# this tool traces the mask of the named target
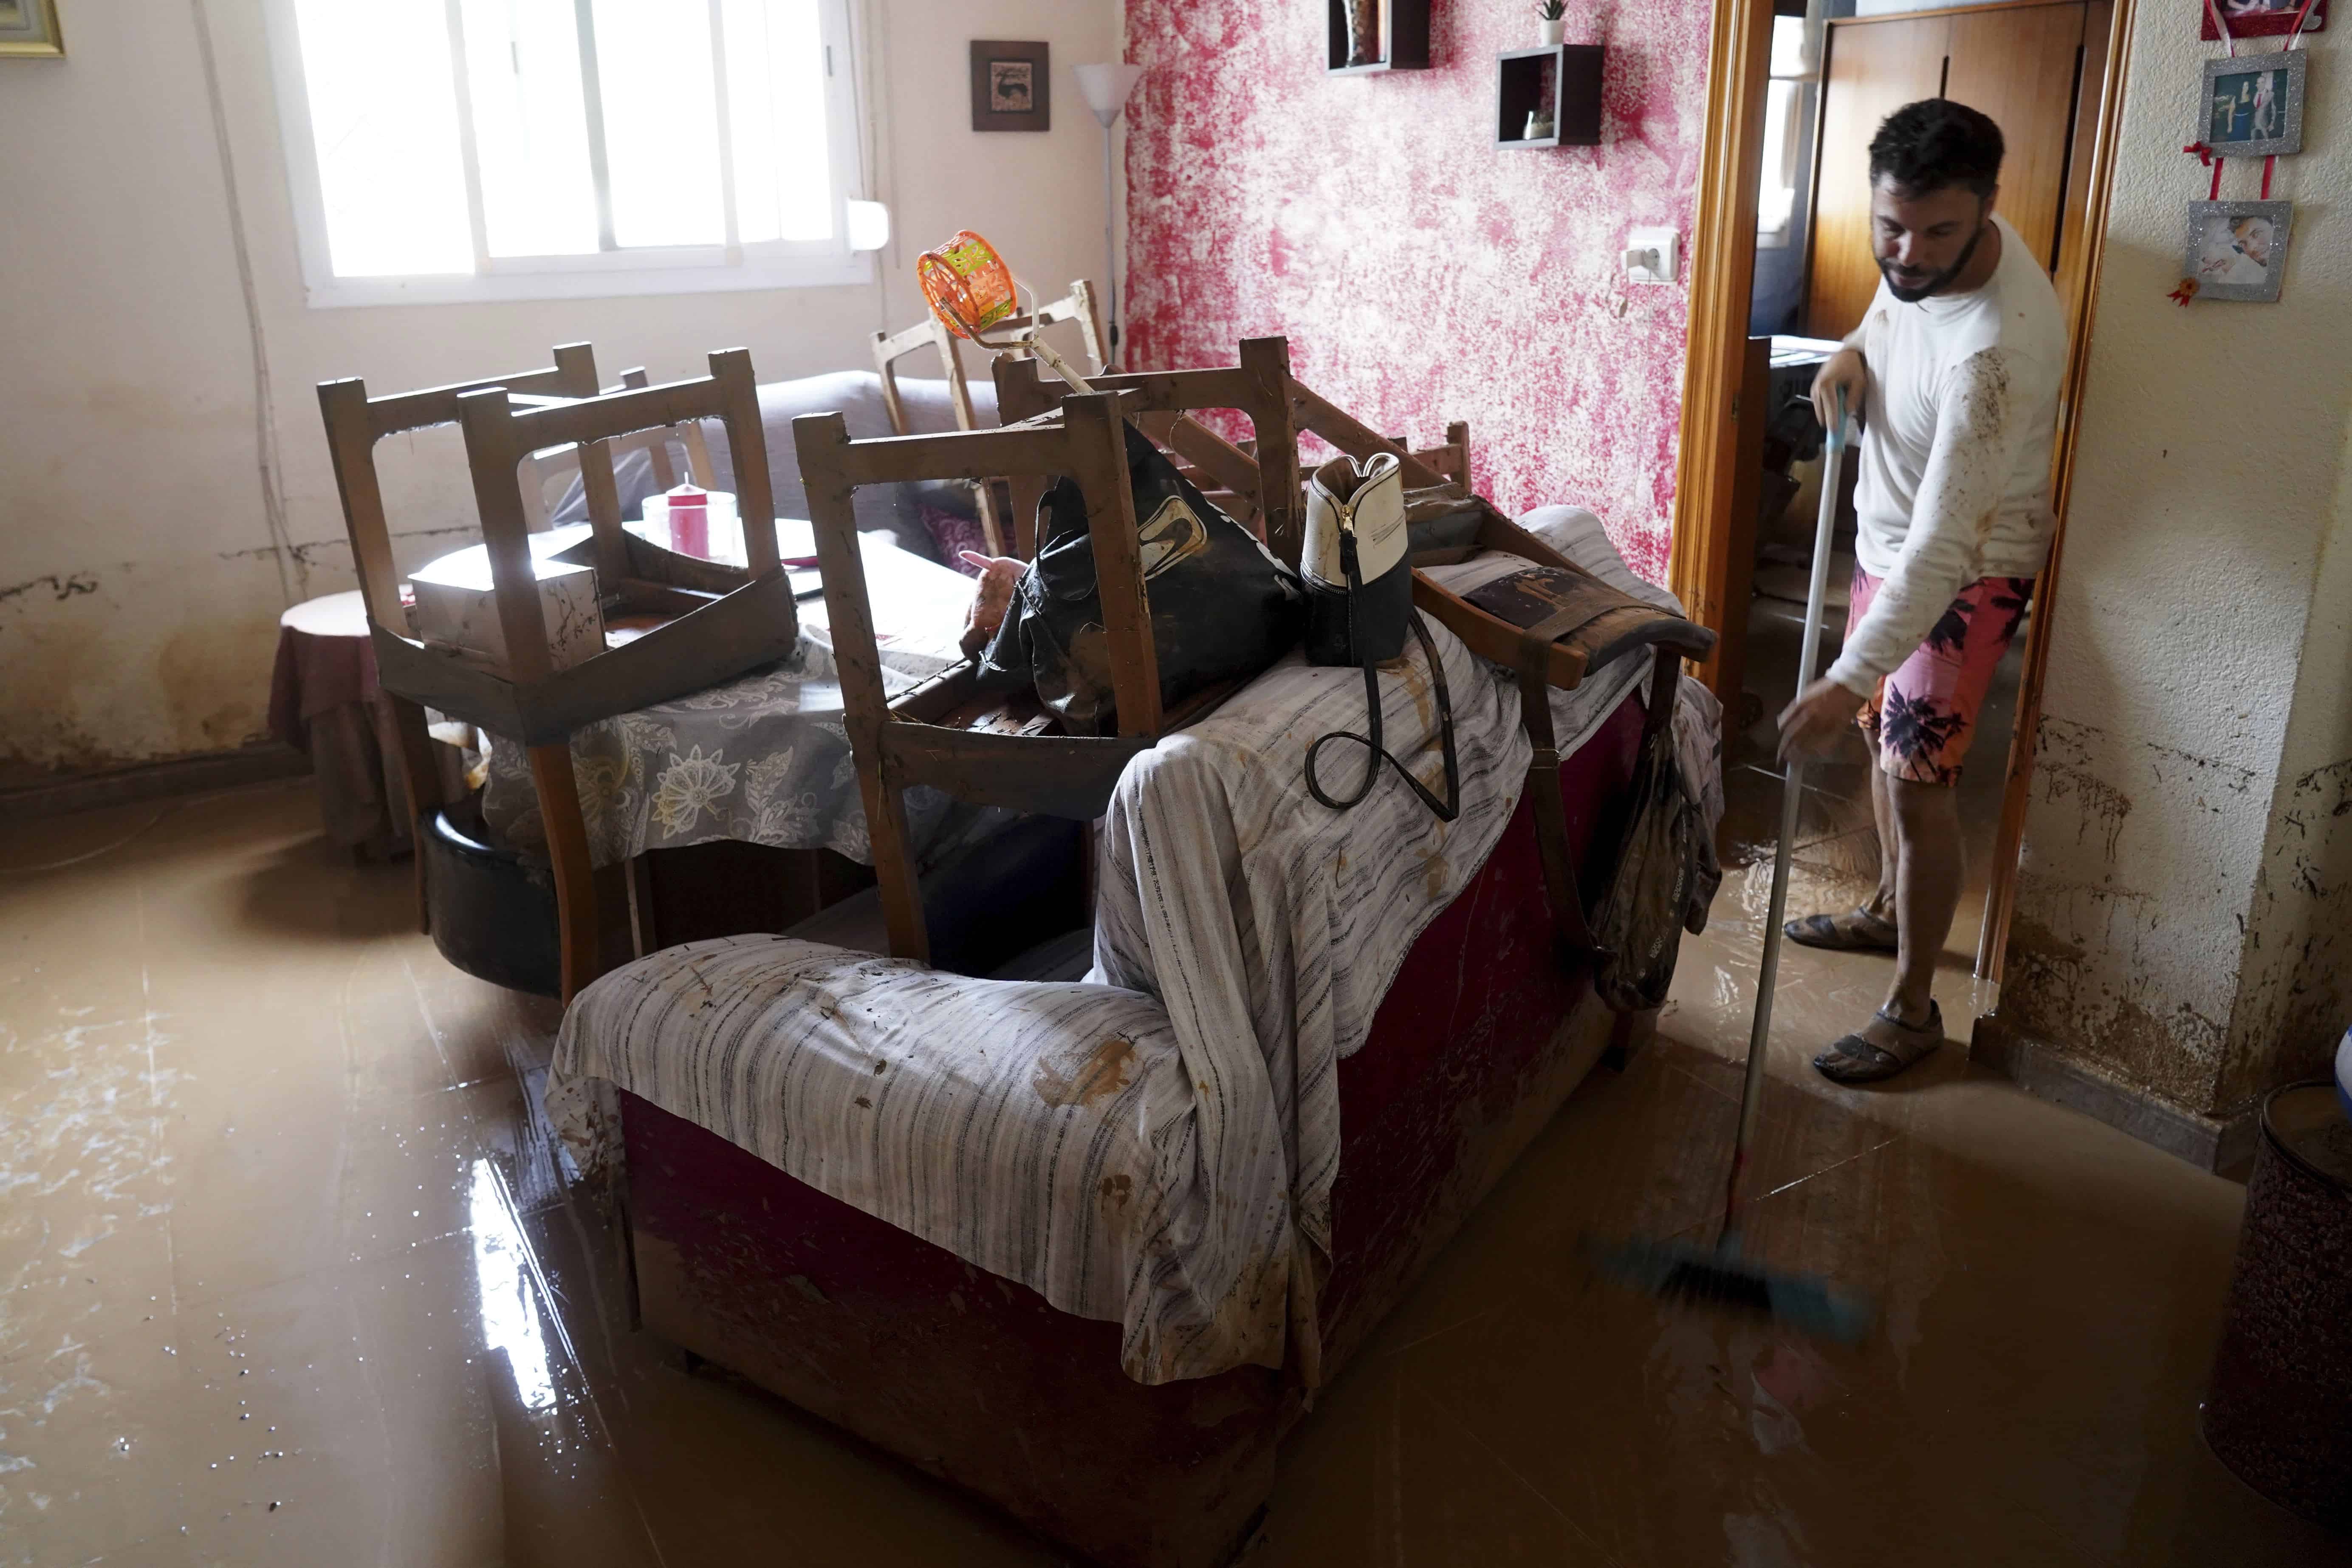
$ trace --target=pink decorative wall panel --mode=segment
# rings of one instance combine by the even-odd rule
[[[1686,286],[1626,284],[1618,258],[1634,225],[1674,226],[1687,243],[1696,195],[1710,7],[1702,0],[1570,0],[1567,40],[1608,45],[1602,143],[1597,147],[1511,152],[1494,148],[1496,54],[1539,41],[1528,0],[1434,0],[1431,70],[1338,78],[1323,73],[1326,0],[1128,0],[1129,58],[1149,68],[1130,110],[1129,360],[1144,368],[1227,363],[1240,336],[1286,333],[1301,379],[1389,432],[1434,441],[1447,419],[1470,421],[1476,484],[1507,510],[1566,500],[1592,507],[1634,569],[1657,581],[1665,574],[1687,306]]]

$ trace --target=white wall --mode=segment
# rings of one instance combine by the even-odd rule
[[[2180,6],[2146,5],[2137,15],[2053,645],[2003,1014],[2021,1026],[2182,1106],[2207,1111],[2232,1109],[2277,1072],[2315,1058],[2314,1039],[2343,1026],[2327,960],[2347,914],[2339,865],[2352,850],[2352,824],[2334,828],[2352,763],[2343,679],[2352,646],[2343,595],[2352,585],[2352,489],[2345,422],[2352,403],[2352,166],[2341,141],[2352,125],[2352,79],[2324,44],[2314,51],[2304,155],[2278,160],[2273,194],[2298,203],[2282,302],[2174,304],[2189,203],[2204,197],[2208,174],[2179,151],[2205,58],[2216,54]],[[2224,198],[2254,197],[2260,164],[2242,160],[2226,170]]]
[[[912,257],[961,226],[987,232],[1031,278],[1053,283],[1101,271],[1101,133],[1076,92],[1070,65],[1116,57],[1118,9],[1105,0],[864,0],[878,153],[876,195],[892,205],[896,236],[875,286],[484,305],[311,310],[303,297],[260,0],[81,0],[69,7],[67,60],[0,68],[0,783],[238,745],[261,731],[275,621],[286,603],[352,585],[312,386],[348,374],[391,391],[544,363],[552,342],[588,339],[607,374],[641,363],[660,378],[694,373],[709,349],[748,344],[762,380],[866,365],[870,333],[918,320]],[[1055,110],[1051,132],[978,134],[969,128],[967,43],[975,37],[1048,40],[1053,49]],[[409,565],[469,524],[461,453],[453,431],[382,449]],[[249,319],[236,252],[240,232],[249,257],[254,309]],[[207,38],[217,74],[224,158],[205,60]]]

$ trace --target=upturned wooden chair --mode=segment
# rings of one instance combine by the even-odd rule
[[[359,377],[322,383],[317,387],[332,466],[359,583],[372,627],[391,627],[404,637],[409,629],[374,452],[377,443],[390,436],[456,422],[457,397],[483,388],[502,386],[517,393],[570,397],[593,396],[599,387],[593,350],[586,342],[557,345],[551,366],[373,399]],[[385,688],[398,741],[397,761],[412,828],[446,803],[422,705]],[[425,857],[420,852],[415,858],[417,918],[422,930],[429,922],[424,884]]]
[[[1087,821],[1102,814],[1125,763],[1165,732],[1213,708],[1232,689],[1211,689],[1173,711],[1164,711],[1126,458],[1120,393],[1064,395],[1054,411],[1006,428],[852,441],[838,413],[798,418],[793,429],[824,577],[832,636],[891,953],[929,962],[929,947],[901,799],[908,786],[926,784],[964,801]],[[1087,500],[1119,733],[1103,737],[1056,734],[1057,720],[1027,691],[1008,699],[977,691],[973,662],[967,659],[892,700],[887,696],[857,539],[852,496],[859,486],[912,480],[1066,476],[1075,479]]]
[[[457,422],[463,429],[507,665],[499,669],[411,637],[384,546],[381,554],[389,603],[370,600],[373,640],[383,689],[527,748],[556,884],[564,1000],[598,973],[596,899],[568,736],[583,725],[709,687],[794,652],[799,632],[793,597],[778,551],[761,422],[749,353],[738,348],[709,355],[710,376],[600,395],[583,350],[572,398],[551,382],[515,397],[513,382],[477,383],[371,401],[360,382],[328,383],[320,389],[349,519],[383,522],[371,448],[392,431]],[[707,418],[721,420],[739,467],[738,497],[747,562],[740,566],[680,556],[624,530],[611,458],[612,438]],[[576,444],[590,517],[589,536],[555,558],[596,569],[600,604],[608,620],[626,618],[647,629],[563,669],[553,668],[520,467],[529,453]],[[366,530],[352,521],[355,553]]]
[[[912,433],[897,381],[897,362],[929,346],[938,354],[959,430],[979,428],[969,384],[954,335],[934,314],[927,313],[922,322],[895,333],[875,332],[872,350],[892,431],[902,437]],[[1078,324],[1086,352],[1097,371],[1108,368],[1107,339],[1090,280],[1076,279],[1065,298],[1042,305],[1032,314],[1009,319],[998,329],[1007,331],[1068,321]],[[982,480],[977,488],[980,521],[992,553],[1011,553],[1012,529],[1000,510],[999,500],[990,483]]]

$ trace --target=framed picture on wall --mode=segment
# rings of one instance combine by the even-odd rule
[[[2297,153],[2302,151],[2306,53],[2298,50],[2210,59],[2203,63],[2202,89],[2195,136],[2208,145],[2216,156],[2253,157]]]
[[[2212,0],[2226,19],[2231,36],[2237,38],[2291,35],[2296,30],[2296,16],[2304,9],[2302,0]],[[2304,18],[2301,30],[2309,34],[2324,30],[2328,0],[2310,0],[2308,15]],[[2200,4],[2200,38],[2213,42],[2221,37],[2211,10]]]
[[[0,0],[0,58],[61,58],[65,54],[57,7],[57,0]]]
[[[2189,203],[2185,272],[2197,285],[2196,299],[2270,303],[2280,299],[2284,268],[2289,245],[2293,206],[2287,201],[2210,201]]]
[[[1025,131],[1050,131],[1050,89],[1049,47],[1046,43],[975,40],[971,43],[972,129],[977,132]]]

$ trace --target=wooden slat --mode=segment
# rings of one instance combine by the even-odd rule
[[[573,398],[594,397],[599,389],[591,346],[583,342],[559,345],[553,352],[554,365],[544,370],[484,378],[369,400],[370,425],[375,439],[420,428],[458,422],[460,399],[467,394],[499,386],[515,393]]]
[[[1298,425],[1359,461],[1381,452],[1391,453],[1400,458],[1405,485],[1412,489],[1444,484],[1447,478],[1400,445],[1379,434],[1295,379],[1291,382],[1292,400],[1299,414]]]
[[[516,466],[524,453],[546,443],[517,440],[517,420],[503,387],[468,393],[460,398],[461,418],[484,542],[490,565],[494,596],[506,648],[508,672],[519,686],[545,680],[552,671],[543,604],[528,541],[529,517],[521,497]]]
[[[1067,446],[1061,431],[1013,428],[887,437],[855,442],[835,459],[852,486],[917,479],[985,479],[1016,473],[1048,474],[1061,471]]]
[[[698,377],[599,395],[577,401],[512,411],[518,440],[529,450],[652,429],[699,418],[722,416],[724,410],[721,394],[710,377]]]
[[[748,350],[738,348],[712,353],[708,359],[734,463],[738,511],[744,531],[748,563],[754,576],[762,576],[778,569],[781,561],[776,533],[771,471],[767,455],[765,428],[759,404],[756,378]]]
[[[818,552],[838,679],[869,831],[869,842],[892,954],[927,962],[930,953],[899,788],[886,768],[883,736],[888,703],[856,524],[850,444],[842,415],[835,413],[795,418],[794,439]]]
[[[1066,423],[1066,468],[1085,496],[1120,733],[1154,736],[1161,726],[1160,690],[1151,619],[1142,573],[1140,543],[1126,463],[1122,422],[1110,394],[1069,395],[1062,404]]]
[[[1259,471],[1258,502],[1260,531],[1271,551],[1286,563],[1296,566],[1303,542],[1301,489],[1297,445],[1297,423],[1286,338],[1274,336],[1244,340],[1239,346],[1241,368],[1252,384],[1250,399],[1242,408],[1252,419],[1254,438],[1250,454]]]
[[[334,474],[362,595],[373,622],[404,633],[408,628],[399,593],[398,579],[373,448],[375,441],[364,384],[354,378],[320,384],[318,392]]]

